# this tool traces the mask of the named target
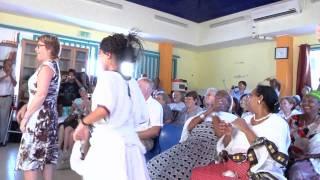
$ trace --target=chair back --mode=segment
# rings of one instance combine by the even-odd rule
[[[166,150],[179,143],[179,142],[181,135],[183,127],[183,125],[179,124],[174,124],[170,123],[172,124],[165,124],[162,128],[159,139],[159,143],[161,152],[165,151]]]

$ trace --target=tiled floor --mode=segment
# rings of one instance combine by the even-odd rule
[[[16,158],[17,153],[19,145],[18,143],[9,143],[8,145],[4,147],[0,147],[0,180],[23,180],[22,172],[20,171],[16,171],[14,170]],[[70,170],[57,170],[54,176],[54,180],[81,180],[81,177],[74,172]]]

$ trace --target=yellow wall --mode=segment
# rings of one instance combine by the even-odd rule
[[[96,41],[100,42],[101,41],[103,37],[105,37],[109,35],[109,33],[93,30],[82,28],[78,26],[69,25],[61,23],[39,19],[23,16],[15,15],[7,13],[0,12],[0,23],[13,26],[29,29],[51,33],[68,36],[70,37],[81,38],[78,33],[81,31],[89,32],[90,34],[90,40]],[[158,51],[158,44],[153,42],[143,41],[144,48],[147,50],[156,51]]]
[[[243,80],[247,81],[249,89],[253,89],[256,85],[267,77],[275,77],[276,65],[276,60],[274,60],[274,48],[276,47],[276,43],[272,41],[268,42],[265,42],[227,48],[202,52],[197,52],[176,48],[174,50],[174,54],[180,56],[178,63],[177,77],[179,78],[188,80],[189,89],[204,89],[211,87],[224,88],[223,80],[225,80],[226,87],[229,88],[233,85],[237,85],[238,80]],[[299,47],[300,44],[318,44],[314,34],[308,34],[310,35],[296,36],[293,39],[293,86],[293,94],[295,94],[297,67],[298,63]]]
[[[178,59],[177,72],[177,78],[180,79],[184,79],[188,81],[188,88],[191,89],[199,89],[199,81],[198,83],[199,77],[198,72],[199,66],[201,63],[198,59],[197,57],[198,53],[193,51],[183,49],[179,48],[174,48],[173,54],[181,57]]]
[[[205,89],[209,87],[225,88],[229,88],[233,85],[237,85],[237,82],[244,79],[247,83],[249,89],[253,89],[257,84],[262,81],[267,77],[274,76],[275,74],[275,67],[274,52],[275,42],[265,42],[253,44],[240,46],[227,48],[204,52],[196,53],[196,59],[198,63],[197,74],[195,81],[199,89]]]

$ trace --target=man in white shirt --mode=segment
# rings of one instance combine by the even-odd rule
[[[6,131],[8,124],[8,119],[12,102],[14,87],[17,83],[14,77],[14,73],[12,69],[12,63],[9,59],[5,59],[3,63],[3,69],[0,70],[0,145],[4,145],[5,143],[5,139]]]
[[[137,128],[137,132],[140,139],[146,148],[147,150],[151,150],[153,148],[154,144],[153,139],[159,136],[161,128],[163,125],[163,110],[161,104],[151,96],[151,94],[153,90],[153,83],[150,79],[146,78],[142,78],[138,80],[138,82],[139,86],[146,101],[147,107],[149,114],[149,120],[148,122],[144,124],[140,124]]]

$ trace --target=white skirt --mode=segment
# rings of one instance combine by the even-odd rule
[[[80,149],[81,145],[80,141],[75,142],[72,152],[70,160],[71,168],[83,177],[84,180],[90,180],[103,179],[107,180],[111,179],[124,180],[150,180],[146,166],[145,158],[143,152],[139,146],[139,145],[131,143],[126,143],[123,137],[116,131],[106,126],[102,126],[104,127],[95,128],[90,141],[91,146],[85,158],[85,160],[81,160],[81,154]]]

